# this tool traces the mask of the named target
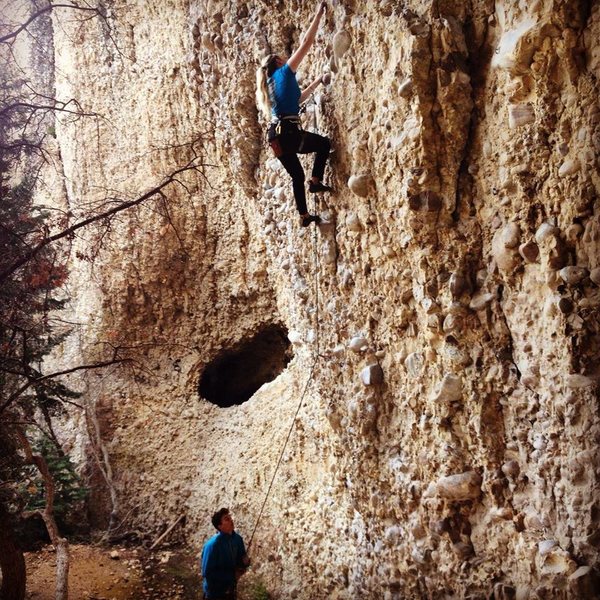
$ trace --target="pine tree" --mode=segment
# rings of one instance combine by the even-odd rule
[[[70,514],[80,509],[87,495],[88,491],[75,471],[72,461],[49,436],[41,436],[33,445],[33,450],[44,457],[55,485],[54,498],[54,513],[61,528],[67,525],[67,520]],[[25,511],[43,510],[45,503],[45,483],[37,470],[28,465],[23,468],[20,478],[19,491],[25,502]]]

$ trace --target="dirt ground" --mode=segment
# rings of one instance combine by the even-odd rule
[[[74,544],[70,546],[69,600],[194,600],[202,598],[201,583],[194,557],[181,551],[161,551],[153,553],[137,548],[110,548]],[[52,547],[46,547],[40,551],[26,554],[27,572],[27,600],[53,600],[55,583],[55,554]]]
[[[198,569],[197,557],[186,551],[174,549],[150,552],[142,548],[108,547],[70,544],[69,600],[200,600],[202,596],[202,584]],[[54,600],[55,582],[55,553],[50,545],[39,551],[26,554],[27,574],[27,600]],[[240,582],[240,600],[267,600],[268,596],[262,589],[258,593],[256,580],[250,572]]]

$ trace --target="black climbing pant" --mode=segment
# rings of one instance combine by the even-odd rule
[[[237,588],[225,591],[222,595],[213,595],[208,596],[205,594],[203,594],[203,600],[237,600],[238,596],[237,595]]]
[[[294,196],[297,208],[300,214],[307,214],[305,183],[305,174],[297,154],[303,154],[316,153],[311,175],[322,182],[326,163],[331,147],[329,138],[302,130],[296,123],[283,121],[279,124],[272,124],[268,131],[268,141],[278,159],[282,164],[292,179]],[[280,126],[280,133],[276,131]]]

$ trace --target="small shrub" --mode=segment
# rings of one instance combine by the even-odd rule
[[[34,452],[41,454],[46,461],[55,484],[54,513],[55,517],[59,523],[65,523],[72,514],[80,512],[88,493],[88,489],[84,487],[69,457],[58,450],[53,441],[44,436],[40,438],[34,445]],[[26,502],[25,511],[40,510],[45,507],[46,499],[44,482],[36,467],[28,464],[24,469],[20,489],[22,496]]]
[[[256,581],[250,589],[250,600],[270,600],[270,595],[264,585],[261,581]]]

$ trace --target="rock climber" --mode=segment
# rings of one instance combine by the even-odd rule
[[[297,68],[313,43],[322,17],[326,9],[326,3],[321,1],[308,29],[303,36],[299,47],[286,61],[277,54],[272,54],[263,59],[257,73],[257,103],[267,118],[271,120],[267,135],[269,143],[275,155],[292,178],[294,197],[301,219],[301,226],[306,227],[312,222],[320,224],[320,217],[308,213],[306,202],[305,183],[305,174],[297,154],[316,153],[308,190],[312,193],[332,191],[330,187],[322,183],[326,163],[331,146],[328,138],[302,129],[299,116],[301,103],[308,98],[323,80],[322,76],[317,78],[305,89],[301,91],[296,78]]]
[[[248,569],[250,562],[242,537],[234,531],[234,523],[228,508],[222,508],[212,516],[211,522],[218,532],[205,543],[202,552],[201,566],[202,570],[204,599],[209,600],[237,600],[237,580]]]

